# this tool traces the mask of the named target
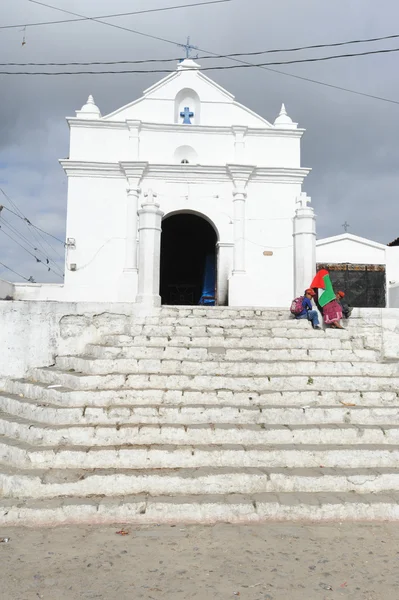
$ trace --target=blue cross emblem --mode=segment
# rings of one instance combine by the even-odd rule
[[[183,119],[183,124],[191,124],[191,122],[190,118],[194,117],[194,113],[190,111],[189,107],[185,107],[184,109],[185,110],[181,112],[180,115],[184,120]]]

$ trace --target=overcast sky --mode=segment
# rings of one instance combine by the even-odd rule
[[[284,101],[291,118],[307,131],[302,142],[302,165],[314,169],[304,184],[317,214],[318,237],[341,234],[345,220],[350,224],[350,232],[387,244],[399,235],[399,203],[397,198],[399,183],[399,105],[356,95],[258,68],[209,72],[207,74],[234,94],[238,100],[272,122]],[[69,134],[65,116],[73,116],[92,93],[103,115],[135,99],[162,74],[47,77],[0,76],[0,186],[33,223],[63,240],[64,236],[67,192],[66,178],[57,160],[68,155]],[[399,33],[399,0],[300,0],[233,0],[229,3],[118,18],[110,22],[182,43],[188,34],[201,49],[223,54],[324,43]],[[55,62],[129,60],[178,57],[181,51],[174,45],[112,28],[92,21],[27,28],[25,33],[18,29],[0,29],[0,55],[3,62]],[[399,101],[398,53],[273,68],[283,72]],[[42,0],[49,4],[90,16],[191,3],[197,0]],[[16,236],[0,218],[0,260],[26,277],[33,276],[36,281],[62,281],[15,244],[3,232]],[[27,0],[0,0],[0,26],[70,18],[58,11],[33,4]],[[399,47],[399,40],[298,53],[298,57],[315,56],[370,49]],[[28,226],[3,210],[4,219],[37,245]],[[39,238],[46,252],[39,255],[56,261],[58,255]],[[15,280],[20,279],[0,266],[0,278]],[[62,255],[63,245],[47,237],[55,251]],[[271,57],[287,61],[293,54],[278,54]],[[247,59],[260,62],[272,59],[267,56]],[[12,208],[6,199],[0,202]]]

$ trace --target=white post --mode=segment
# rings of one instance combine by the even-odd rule
[[[137,295],[138,277],[137,241],[138,235],[138,215],[139,201],[141,192],[140,185],[148,166],[147,162],[121,162],[120,166],[126,177],[128,186],[126,192],[125,200],[126,204],[125,213],[126,217],[125,232],[125,249],[123,263],[123,268],[121,267],[121,274],[119,286],[118,300],[126,302],[134,302]]]
[[[138,273],[137,262],[137,230],[138,218],[137,216],[139,196],[141,192],[140,188],[136,187],[127,187],[126,204],[125,255],[124,259],[123,270],[121,275],[119,293],[119,301],[134,302],[137,292]]]
[[[245,274],[245,202],[247,195],[244,186],[236,186],[233,191],[234,221],[234,242],[233,265],[233,274]]]
[[[161,236],[161,224],[164,213],[159,209],[160,205],[155,201],[156,195],[150,190],[146,196],[146,201],[142,203],[142,208],[138,211],[139,219],[139,257],[138,280],[138,289],[137,302],[148,307],[156,307],[161,305],[161,298],[159,294],[160,280],[160,258]]]
[[[246,206],[247,189],[248,183],[256,167],[249,165],[236,165],[227,165],[227,170],[233,182],[233,216],[234,220],[233,239],[234,244],[233,249],[233,268],[228,287],[228,302],[230,306],[239,306],[245,304],[246,300],[246,287],[245,283],[246,273],[246,262],[245,258],[246,248]]]
[[[301,193],[297,200],[298,205],[293,222],[294,267],[294,289],[295,297],[303,295],[304,291],[311,283],[316,271],[316,218],[313,208],[306,205],[312,201],[305,193]]]
[[[137,273],[137,236],[138,214],[138,206],[139,196],[141,192],[141,188],[127,188],[126,231],[125,262],[124,271],[127,272],[132,271]]]

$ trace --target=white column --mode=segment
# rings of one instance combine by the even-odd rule
[[[162,218],[164,214],[160,209],[160,205],[156,201],[156,195],[150,190],[146,196],[146,201],[142,203],[142,208],[138,211],[139,219],[139,257],[138,280],[138,289],[137,302],[148,307],[155,307],[161,305],[161,298],[159,294],[160,280],[160,264],[161,228]]]
[[[118,296],[118,301],[129,302],[134,302],[137,296],[138,274],[137,242],[138,234],[138,210],[141,191],[140,186],[148,166],[147,162],[123,162],[119,163],[121,168],[125,175],[127,180],[127,190],[125,198],[125,209],[126,221],[121,226],[125,228],[121,232],[121,236],[125,236],[124,249],[124,257],[121,257],[119,289]]]
[[[236,186],[233,191],[234,223],[234,242],[233,265],[233,274],[245,274],[245,202],[247,194],[246,193],[243,185],[240,186]]]
[[[124,272],[129,271],[137,272],[137,236],[138,214],[138,210],[139,196],[141,192],[140,187],[127,188],[126,226],[125,262]]]
[[[312,281],[316,272],[316,218],[313,208],[307,205],[312,199],[302,192],[297,199],[299,206],[296,211],[293,223],[294,266],[294,291],[295,297],[303,295],[305,289],[308,288]]]

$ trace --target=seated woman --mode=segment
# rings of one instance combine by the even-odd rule
[[[336,298],[342,308],[343,318],[348,320],[351,315],[353,309],[348,305],[346,301],[344,301],[345,293],[342,291],[338,291],[336,295]]]
[[[323,308],[323,319],[326,325],[329,325],[331,328],[344,329],[340,322],[343,316],[342,307],[340,303],[335,299],[327,303]]]

